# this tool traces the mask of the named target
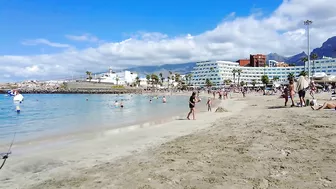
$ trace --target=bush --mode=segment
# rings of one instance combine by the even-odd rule
[[[111,87],[113,88],[111,89],[125,89],[125,87],[121,85],[116,85]]]

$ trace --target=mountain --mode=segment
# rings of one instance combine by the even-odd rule
[[[166,64],[158,66],[143,66],[133,67],[126,70],[128,70],[139,73],[142,76],[149,74],[155,73],[156,74],[163,73],[164,77],[167,77],[170,71],[175,73],[186,74],[192,71],[193,67],[197,64],[195,63],[184,63],[180,64]],[[335,36],[328,39],[323,43],[321,47],[317,48],[316,48],[311,52],[317,54],[320,59],[324,56],[332,57],[336,57],[336,36]],[[301,66],[305,64],[300,60],[308,55],[304,52],[302,52],[295,55],[288,57],[283,56],[276,53],[271,53],[266,56],[267,58],[267,63],[269,59],[270,60],[275,60],[281,62],[285,62],[290,64],[294,64],[297,66]]]
[[[311,52],[317,54],[319,58],[322,58],[323,56],[332,57],[336,57],[336,36],[329,38],[328,40],[324,42],[320,48],[316,48]]]
[[[140,66],[126,69],[130,71],[139,73],[141,75],[151,74],[153,73],[157,74],[162,73],[164,77],[165,77],[169,75],[169,71],[174,72],[172,73],[186,74],[192,71],[192,70],[196,65],[197,64],[193,62],[191,63],[173,64],[167,64],[156,66]]]
[[[303,66],[304,64],[304,63],[301,59],[308,56],[307,55],[305,52],[301,52],[301,53],[295,55],[287,58],[285,62],[291,64],[295,64],[297,66]]]
[[[336,57],[336,36],[335,36],[328,39],[323,43],[321,47],[317,48],[314,49],[311,53],[311,54],[316,53],[320,59],[321,58],[324,56],[331,57]],[[295,64],[296,66],[300,66],[304,65],[304,62],[300,60],[304,57],[307,57],[307,55],[304,51],[300,53],[290,57],[286,57],[279,55],[275,53],[271,53],[267,55],[267,61],[270,60],[274,60],[291,64]]]
[[[278,53],[271,53],[267,55],[266,58],[267,63],[269,59],[270,60],[275,60],[281,62],[285,62],[287,58],[287,57],[282,56],[277,54]]]

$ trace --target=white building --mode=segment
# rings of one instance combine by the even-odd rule
[[[138,76],[137,74],[129,71],[125,71],[119,72],[116,73],[111,70],[113,69],[109,69],[109,72],[103,74],[99,76],[95,76],[95,78],[91,79],[91,82],[95,82],[108,83],[119,85],[124,85],[133,84]]]
[[[254,81],[261,84],[261,75],[267,75],[271,81],[275,76],[279,77],[279,83],[287,83],[289,73],[293,73],[296,78],[304,68],[304,66],[286,67],[240,67],[238,62],[224,61],[205,61],[201,62],[197,62],[196,65],[192,71],[191,85],[199,87],[204,86],[207,78],[211,81],[214,86],[220,86],[224,85],[224,80],[230,80],[233,82],[238,83],[238,79],[239,77],[239,82],[243,81],[250,85]],[[336,75],[336,58],[325,58],[311,61],[311,71],[313,76],[323,73],[327,75]],[[233,73],[233,69],[241,69],[240,78],[236,72],[234,80]],[[306,71],[308,70],[308,66],[306,66]]]

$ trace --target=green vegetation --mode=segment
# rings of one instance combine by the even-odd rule
[[[289,81],[294,80],[295,77],[293,73],[289,73],[287,77],[287,78]]]
[[[261,78],[262,83],[265,85],[267,85],[269,82],[269,77],[266,75],[262,75]]]
[[[306,71],[301,71],[299,74],[299,76],[307,76],[308,74],[308,72]]]
[[[213,85],[211,81],[207,78],[205,82],[207,87],[211,87]]]
[[[125,87],[121,85],[116,85],[111,87],[113,88],[111,89],[125,89]]]
[[[254,88],[256,84],[256,80],[254,79],[253,79],[251,85],[252,83],[252,85]]]

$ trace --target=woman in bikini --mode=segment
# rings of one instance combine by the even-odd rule
[[[292,80],[290,80],[289,88],[289,92],[292,103],[291,107],[294,107],[295,106],[294,101],[294,97],[295,93],[294,88],[294,81]]]

